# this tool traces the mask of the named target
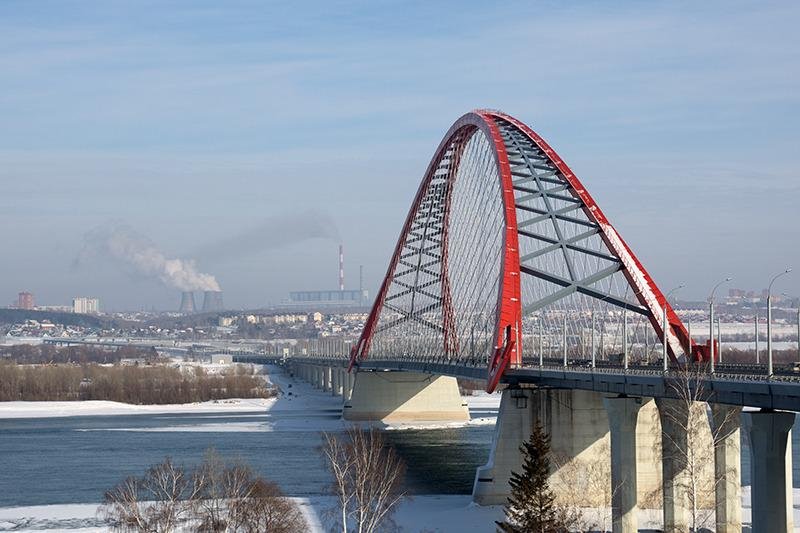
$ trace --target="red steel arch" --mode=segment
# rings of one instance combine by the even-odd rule
[[[640,305],[636,311],[648,319],[658,338],[663,339],[662,312],[666,308],[669,326],[666,333],[668,351],[673,363],[677,363],[677,357],[684,352],[698,357],[702,348],[692,342],[684,326],[650,276],[577,177],[560,157],[536,132],[520,121],[504,113],[488,110],[475,110],[459,118],[451,127],[435,152],[413,201],[382,283],[359,340],[351,351],[350,368],[369,356],[377,326],[387,302],[387,296],[409,242],[419,241],[414,235],[416,221],[421,210],[430,209],[431,181],[442,178],[442,170],[446,167],[446,178],[442,183],[444,197],[435,215],[438,252],[438,279],[442,320],[443,352],[458,351],[458,339],[455,331],[448,263],[451,195],[465,145],[474,135],[482,134],[489,142],[498,178],[499,195],[502,199],[503,223],[500,271],[492,352],[487,358],[487,391],[494,390],[507,367],[522,365],[522,319],[524,311],[520,283],[522,274],[532,274],[548,279],[548,274],[521,267],[519,235],[527,233],[518,224],[517,210],[525,210],[574,221],[562,214],[566,209],[545,213],[518,203],[515,192],[525,188],[516,184],[508,147],[510,131],[542,152],[565,184],[560,190],[568,193],[605,244],[610,254],[581,250],[618,261],[619,267]],[[610,299],[587,286],[571,286],[570,290],[582,290],[591,297],[601,300]],[[552,275],[549,280],[566,286],[567,282]],[[620,302],[620,306],[634,309],[632,305]],[[409,314],[409,319],[419,319]]]

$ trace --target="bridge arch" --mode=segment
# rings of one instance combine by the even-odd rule
[[[507,368],[522,365],[526,359],[560,354],[571,359],[585,357],[591,340],[592,351],[600,335],[602,356],[614,351],[622,343],[639,347],[640,357],[651,358],[656,339],[666,338],[669,356],[676,365],[685,354],[700,355],[700,347],[693,344],[685,328],[657,286],[575,174],[543,138],[522,122],[499,111],[477,110],[464,115],[452,125],[434,154],[414,199],[362,334],[351,352],[350,367],[367,358],[444,362],[487,367],[487,390],[494,390]],[[666,308],[668,328],[662,328],[662,309]]]

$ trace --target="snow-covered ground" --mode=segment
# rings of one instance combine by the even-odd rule
[[[81,401],[45,401],[41,402],[27,401],[0,402],[0,418],[36,418],[103,415],[152,414],[185,413],[235,413],[259,411],[263,411],[275,403],[275,399],[228,399],[223,400],[183,404],[153,405],[136,405],[110,401],[95,400]]]
[[[473,504],[469,495],[424,495],[407,499],[401,503],[393,517],[401,532],[466,533],[492,531],[494,521],[503,519],[502,507],[496,506],[483,507]],[[108,531],[97,517],[98,504],[75,504],[4,508],[0,508],[0,531],[62,533],[97,533]],[[329,496],[308,498],[292,498],[301,508],[312,533],[322,533],[330,531],[330,518],[335,508],[335,500]],[[640,510],[639,523],[642,530],[658,530],[661,526],[661,510]],[[743,487],[743,522],[749,526],[751,517],[749,487]],[[800,489],[795,489],[794,508],[795,532],[800,531]],[[598,517],[596,510],[586,510],[586,520],[596,524]],[[610,516],[604,518],[610,525]]]

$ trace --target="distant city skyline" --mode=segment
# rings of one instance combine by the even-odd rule
[[[37,304],[68,305],[77,294],[99,298],[105,309],[178,309],[181,291],[101,254],[88,261],[81,254],[98,228],[127,227],[149,241],[167,260],[184,259],[219,281],[228,308],[253,308],[287,299],[290,291],[338,288],[338,243],[344,243],[346,287],[357,289],[359,265],[364,265],[365,288],[375,295],[414,193],[433,152],[452,122],[474,107],[500,108],[531,124],[570,164],[664,292],[683,283],[678,299],[703,300],[718,280],[733,276],[732,286],[759,290],[787,266],[796,270],[776,283],[774,293],[800,294],[800,250],[797,246],[800,190],[797,121],[800,116],[800,74],[797,70],[799,4],[791,2],[678,2],[662,4],[579,2],[573,4],[512,2],[499,7],[482,3],[324,3],[284,6],[247,2],[27,2],[11,0],[0,3],[0,83],[4,88],[0,103],[0,226],[4,227],[0,273],[0,303],[12,303],[21,291],[33,292]]]

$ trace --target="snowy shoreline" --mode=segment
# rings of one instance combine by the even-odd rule
[[[80,416],[103,416],[149,414],[192,413],[232,413],[263,412],[273,406],[277,400],[272,398],[266,399],[240,399],[235,398],[185,404],[153,404],[139,405],[103,400],[49,401],[22,401],[0,402],[0,419],[41,418],[50,418]]]
[[[489,531],[494,521],[503,519],[503,508],[499,506],[479,506],[473,503],[471,495],[420,495],[407,498],[400,504],[393,519],[402,531],[428,531],[434,533],[468,533]],[[72,533],[100,533],[108,530],[97,517],[98,503],[82,503],[0,508],[0,531],[31,532],[47,532],[68,531]],[[321,533],[327,530],[329,512],[337,504],[332,496],[290,497],[299,505],[312,533]],[[639,526],[644,529],[659,529],[661,525],[661,509],[639,509]],[[745,524],[749,525],[751,515],[749,487],[742,487],[742,517]],[[606,510],[606,517],[597,516],[598,509],[585,509],[585,518],[592,521],[605,519],[610,530],[610,510]],[[796,525],[800,519],[800,489],[794,488],[794,512]],[[795,527],[793,531],[800,531],[800,527]]]

